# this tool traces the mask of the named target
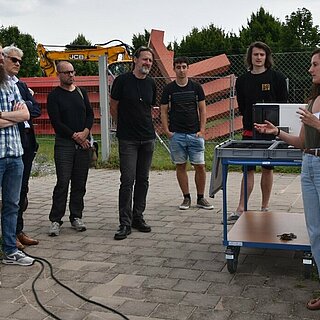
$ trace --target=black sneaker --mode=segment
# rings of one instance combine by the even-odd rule
[[[142,219],[138,220],[133,220],[132,224],[132,228],[136,229],[141,232],[145,232],[146,233],[151,232],[151,228],[148,224],[144,223],[146,222]]]
[[[180,206],[179,207],[180,210],[188,210],[190,207],[191,203],[191,199],[189,198],[184,198],[184,199]]]
[[[214,209],[214,206],[209,203],[205,198],[202,198],[198,200],[197,203],[197,207],[208,210],[210,210]]]
[[[114,238],[116,240],[122,240],[127,238],[127,236],[131,234],[131,228],[129,226],[121,225],[120,226],[117,232],[115,233]]]

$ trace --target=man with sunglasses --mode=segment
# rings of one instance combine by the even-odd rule
[[[16,235],[17,219],[19,207],[19,200],[23,171],[23,166],[22,157],[23,153],[18,126],[19,122],[27,121],[30,118],[28,109],[22,98],[16,85],[9,80],[4,67],[4,53],[0,44],[0,147],[0,187],[2,191],[1,221],[2,235],[2,242],[3,256],[2,263],[28,266],[33,264],[34,259],[28,256],[17,248],[16,243]]]
[[[54,157],[56,169],[57,182],[53,192],[52,202],[52,206],[49,217],[51,224],[49,230],[49,236],[58,236],[60,232],[60,228],[62,224],[62,219],[65,214],[69,185],[71,181],[71,187],[69,205],[70,214],[69,219],[72,227],[78,231],[85,231],[86,227],[82,220],[82,214],[84,207],[84,198],[89,167],[90,157],[89,149],[90,147],[90,142],[88,138],[93,124],[94,116],[93,111],[88,98],[87,92],[83,89],[75,86],[75,73],[72,63],[65,61],[61,61],[57,66],[58,77],[60,81],[60,85],[53,90],[48,96],[47,103],[47,109],[50,120],[55,132],[55,138]]]
[[[26,245],[36,245],[40,242],[32,238],[22,231],[24,230],[23,212],[27,209],[28,201],[27,195],[29,188],[29,181],[33,160],[36,154],[38,147],[35,136],[35,133],[32,121],[33,118],[38,118],[41,114],[41,109],[39,103],[34,98],[26,83],[25,83],[17,78],[20,68],[22,62],[23,52],[20,48],[13,46],[8,46],[3,48],[4,58],[4,67],[12,83],[17,85],[21,95],[27,106],[29,111],[30,117],[28,121],[21,122],[18,124],[22,145],[24,152],[22,157],[24,168],[20,196],[18,216],[16,233],[17,237],[16,243],[19,250],[23,250]]]

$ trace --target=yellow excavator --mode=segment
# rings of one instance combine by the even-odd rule
[[[56,65],[58,61],[64,60],[69,61],[69,60],[76,61],[98,61],[100,56],[106,55],[108,60],[108,70],[114,76],[131,70],[132,62],[132,48],[128,45],[119,40],[112,40],[103,44],[97,44],[93,46],[74,45],[58,46],[46,46],[39,43],[37,46],[37,52],[39,59],[41,68],[45,76],[52,77],[57,76],[57,72]],[[47,50],[46,47],[61,47],[65,49],[62,51]],[[114,45],[109,45],[116,41],[121,43]]]

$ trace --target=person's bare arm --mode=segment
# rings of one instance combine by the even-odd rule
[[[197,134],[198,136],[205,137],[206,119],[206,105],[205,100],[203,100],[198,103],[199,112],[200,124],[200,130]]]
[[[25,103],[23,102],[19,102],[14,106],[13,111],[3,111],[1,114],[1,119],[0,126],[2,127],[6,127],[14,125],[16,123],[25,121],[29,120],[30,116],[28,109]]]
[[[164,132],[168,138],[170,138],[174,135],[172,134],[174,133],[170,132],[168,122],[168,111],[169,107],[168,104],[164,104],[160,106],[161,114],[161,119],[162,125]]]
[[[295,136],[287,133],[281,130],[270,122],[266,120],[264,124],[260,124],[254,123],[254,127],[259,133],[268,134],[272,134],[278,136],[280,139],[297,148],[302,149],[304,148],[304,125],[302,125],[300,131],[299,136]]]
[[[110,111],[112,118],[113,122],[117,123],[118,109],[119,101],[117,100],[112,99],[114,98],[110,98]]]
[[[9,121],[1,118],[0,121],[0,128],[4,128],[12,126],[17,123],[15,122]]]

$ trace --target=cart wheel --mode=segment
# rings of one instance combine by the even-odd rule
[[[228,272],[232,274],[236,272],[238,263],[238,258],[240,250],[240,247],[238,247],[228,246],[225,253],[226,253],[227,265]]]
[[[312,272],[313,268],[313,262],[312,253],[310,252],[304,252],[303,259],[303,270],[304,278],[306,279],[310,279],[311,277]]]

